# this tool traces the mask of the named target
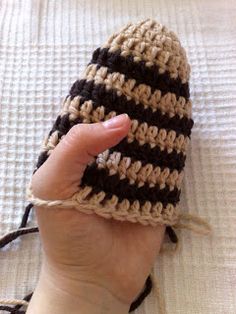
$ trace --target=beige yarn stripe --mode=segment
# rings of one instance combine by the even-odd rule
[[[189,141],[188,137],[184,138],[183,134],[179,136],[174,139],[173,130],[168,133],[164,129],[160,131],[159,135],[155,136],[152,127],[148,128],[146,122],[137,127],[138,123],[137,120],[131,120],[131,129],[127,135],[127,139],[128,143],[132,143],[136,139],[139,143],[139,145],[149,144],[153,148],[159,146],[161,150],[167,149],[167,152],[170,153],[174,150],[178,153],[182,152],[185,156]],[[47,136],[42,145],[42,151],[48,151],[50,155],[52,150],[56,147],[60,140],[58,131],[56,129],[48,138]],[[132,129],[138,130],[134,133],[133,133]],[[106,116],[107,119],[111,117]],[[111,114],[112,115],[113,111]]]
[[[117,91],[117,96],[125,95],[128,100],[134,100],[138,104],[142,104],[146,108],[150,107],[154,111],[157,109],[161,110],[161,112],[166,113],[171,117],[175,116],[177,113],[181,118],[184,116],[191,118],[192,105],[190,100],[186,101],[186,99],[181,96],[177,99],[175,94],[170,92],[163,95],[160,90],[156,90],[153,94],[151,87],[145,84],[140,84],[136,85],[136,80],[132,79],[125,80],[125,75],[118,72],[109,73],[107,67],[100,67],[98,70],[96,64],[90,64],[86,69],[83,78],[87,80],[87,81],[94,80],[95,84],[104,84],[107,90],[113,89]]]
[[[171,153],[174,149],[178,153],[183,152],[185,155],[189,141],[188,137],[181,134],[178,136],[176,136],[176,132],[172,130],[168,132],[164,129],[159,129],[155,126],[150,126],[146,123],[140,123],[136,120],[131,120],[131,126],[127,138],[128,143],[131,143],[135,140],[139,141],[139,145],[149,144],[151,148],[159,146],[161,150],[167,149],[168,153]],[[63,115],[68,112],[71,112],[72,116],[69,118],[72,120],[79,117],[83,119],[83,123],[99,122],[110,119],[112,117],[116,116],[116,112],[113,111],[106,115],[105,114],[105,108],[102,106],[95,109],[97,110],[93,110],[93,105],[91,100],[85,101],[80,108],[80,96],[76,96],[71,102],[69,98],[65,101],[61,115]],[[44,142],[42,147],[43,151],[50,150],[54,149],[59,142],[58,131],[54,131]]]
[[[106,193],[102,191],[96,194],[92,194],[92,187],[87,186],[83,188],[80,188],[71,198],[64,200],[43,200],[38,198],[33,195],[31,188],[27,189],[27,199],[36,206],[40,206],[68,208],[74,208],[87,214],[93,214],[95,213],[100,216],[107,219],[113,218],[116,220],[125,221],[129,221],[134,223],[138,222],[144,225],[150,225],[155,226],[159,224],[175,225],[178,221],[179,215],[179,211],[178,206],[174,206],[173,204],[167,204],[165,208],[162,203],[158,202],[153,204],[147,200],[142,206],[138,200],[131,203],[126,199],[120,202],[117,196],[114,194],[110,200],[104,200]]]
[[[149,67],[156,64],[159,68],[159,73],[163,73],[167,71],[170,73],[170,77],[174,79],[180,77],[182,83],[188,82],[190,74],[190,67],[188,63],[185,51],[177,38],[173,32],[169,32],[165,27],[153,21],[148,21],[142,24],[141,29],[138,25],[131,25],[123,31],[110,38],[103,48],[109,48],[109,52],[121,51],[121,56],[127,56],[132,55],[135,62],[146,61],[146,66]]]
[[[139,145],[149,144],[151,148],[159,146],[161,150],[167,149],[167,152],[170,153],[175,149],[179,154],[181,152],[185,154],[189,143],[189,138],[181,134],[178,136],[176,136],[176,132],[172,130],[168,132],[164,129],[159,129],[155,126],[151,126],[149,127],[147,123],[143,123],[139,124],[137,120],[131,120],[131,127],[129,132],[127,136],[128,142],[131,143],[136,139],[139,143]]]
[[[185,153],[189,142],[188,136],[185,137],[183,134],[176,136],[176,132],[174,130],[166,131],[166,129],[159,129],[155,126],[150,126],[145,122],[140,124],[138,120],[133,119],[131,122],[131,127],[129,132],[127,136],[129,144],[135,139],[142,145],[148,143],[152,148],[158,145],[162,150],[167,149],[170,154],[174,148],[177,152],[181,152]],[[84,123],[91,123],[107,120],[117,115],[116,111],[112,111],[105,115],[105,107],[103,106],[98,107],[93,111],[93,103],[91,100],[85,101],[80,107],[80,101],[81,97],[77,96],[72,100],[68,97],[64,103],[62,114],[71,113],[70,119],[75,119],[79,117],[82,118]]]
[[[69,113],[70,115],[70,120],[72,121],[78,118],[79,117],[84,119],[84,123],[98,122],[107,118],[104,119],[105,113],[105,107],[103,106],[99,106],[94,109],[93,102],[92,100],[88,100],[83,102],[81,106],[80,104],[80,100],[84,97],[78,96],[77,96],[72,99],[68,97],[64,100],[60,114],[62,116]],[[107,119],[111,117],[116,115],[116,111],[112,111],[112,115],[110,112],[107,116],[109,117]],[[176,133],[174,130],[172,131]],[[139,120],[134,120],[137,121]]]
[[[167,185],[171,192],[176,186],[179,190],[184,176],[183,170],[179,173],[176,169],[171,172],[169,168],[165,168],[163,171],[159,166],[155,167],[150,163],[143,166],[142,165],[141,161],[137,161],[133,162],[130,157],[122,157],[121,152],[114,152],[111,154],[109,154],[109,150],[107,150],[97,156],[96,162],[99,169],[104,168],[108,169],[110,175],[114,175],[118,173],[121,180],[126,178],[129,179],[129,183],[132,185],[136,183],[138,187],[142,187],[145,183],[149,183],[149,187],[153,187],[158,184],[160,187],[160,189],[164,189]]]

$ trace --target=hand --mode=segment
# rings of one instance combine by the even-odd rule
[[[64,209],[54,208],[37,208],[36,211],[44,252],[43,266],[40,279],[27,313],[65,313],[58,308],[69,304],[73,307],[66,313],[127,313],[130,305],[143,288],[146,279],[150,272],[160,248],[164,232],[164,226],[153,227],[149,226],[143,226],[137,223],[121,222],[110,219],[105,219],[93,214],[85,214],[71,208]],[[120,115],[103,123],[87,124],[82,124],[74,126],[56,147],[46,162],[37,170],[32,179],[32,188],[35,196],[42,199],[52,200],[65,199],[71,196],[76,192],[86,166],[94,160],[94,156],[115,145],[127,135],[130,125],[130,120],[127,115]],[[60,305],[55,310],[54,303],[58,303],[59,298]],[[39,298],[41,307],[45,306],[44,310],[39,310]]]

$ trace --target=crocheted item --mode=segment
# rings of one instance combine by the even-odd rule
[[[130,24],[118,33],[113,35],[102,47],[95,50],[91,61],[81,78],[74,83],[63,104],[62,109],[45,142],[37,164],[37,168],[43,164],[64,135],[75,125],[79,123],[92,123],[106,120],[118,114],[127,113],[131,120],[131,128],[126,138],[114,147],[98,155],[95,161],[86,168],[81,184],[76,193],[69,199],[61,201],[51,201],[36,199],[29,190],[28,197],[34,205],[74,207],[86,213],[96,213],[102,217],[141,223],[145,225],[149,224],[154,226],[158,224],[175,225],[179,219],[178,204],[187,148],[193,123],[191,116],[191,104],[188,85],[190,69],[185,52],[175,34],[155,21],[148,20],[137,24]]]

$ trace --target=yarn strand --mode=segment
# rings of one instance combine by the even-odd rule
[[[4,247],[8,244],[15,240],[16,239],[20,236],[27,234],[32,233],[38,232],[38,227],[26,227],[24,228],[20,228],[12,231],[4,235],[0,238],[0,249]]]
[[[24,300],[12,299],[0,299],[0,304],[7,305],[14,305],[27,306],[28,304],[28,302]]]
[[[33,207],[33,205],[34,204],[30,203],[25,207],[25,210],[20,224],[19,228],[23,228],[26,227],[28,221],[29,215]]]
[[[178,242],[178,238],[174,230],[171,226],[167,226],[166,228],[166,232],[169,238],[172,243],[176,243]]]
[[[23,306],[25,306],[27,307],[31,298],[33,294],[34,293],[31,293],[27,295],[22,299],[24,300],[12,299],[0,299],[0,304],[3,304],[1,305],[0,306],[0,310],[5,311],[9,313],[20,314],[24,314],[27,312],[19,309]],[[8,306],[10,305],[15,305],[14,307]]]
[[[210,225],[207,221],[200,217],[196,215],[187,213],[182,213],[181,212],[179,221],[175,226],[175,228],[180,229],[187,229],[194,232],[194,233],[202,235],[209,235],[212,231],[212,229]]]
[[[33,293],[32,291],[31,293],[27,295],[22,299],[25,301],[27,301],[27,303],[31,300]],[[14,308],[16,310],[20,309],[22,306],[21,304],[17,304]]]
[[[23,314],[27,313],[25,311],[17,310],[9,306],[4,306],[6,305],[1,306],[0,304],[0,311],[4,311],[10,313],[19,314]]]
[[[148,276],[147,280],[146,280],[144,289],[143,290],[137,298],[131,305],[129,311],[130,312],[134,311],[136,309],[141,305],[144,300],[150,293],[152,289],[152,285],[153,287],[151,276]]]

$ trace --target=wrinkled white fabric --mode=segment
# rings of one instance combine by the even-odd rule
[[[0,0],[0,200],[0,233],[3,234],[18,226],[25,204],[25,189],[31,175],[43,138],[50,128],[59,110],[60,102],[90,58],[93,50],[97,47],[111,34],[122,27],[129,21],[135,21],[151,17],[161,22],[178,34],[187,51],[192,68],[191,85],[193,104],[193,115],[195,122],[186,168],[181,205],[182,209],[199,215],[209,221],[213,228],[213,235],[209,238],[197,236],[186,231],[181,231],[182,250],[174,256],[159,257],[156,264],[156,270],[166,302],[168,313],[175,314],[236,314],[236,121],[236,2],[227,0],[174,0],[133,0],[129,1],[117,0],[66,0],[62,1],[50,0]],[[41,260],[41,249],[38,235],[28,235],[0,251],[0,297],[21,298],[34,289],[38,277]],[[150,295],[144,304],[135,312],[142,314],[157,314],[156,298]],[[35,223],[33,216],[30,224]]]

